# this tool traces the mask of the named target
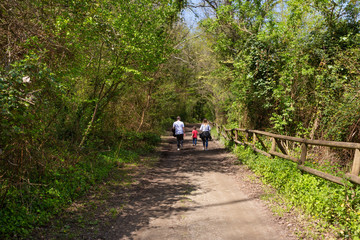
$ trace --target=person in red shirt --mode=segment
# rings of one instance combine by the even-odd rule
[[[193,146],[196,146],[197,142],[197,137],[198,131],[196,130],[196,126],[193,127],[192,136],[193,142]]]

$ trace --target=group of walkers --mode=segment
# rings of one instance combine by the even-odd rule
[[[176,121],[173,123],[173,127],[172,127],[174,135],[177,139],[177,150],[179,150],[182,148],[185,134],[185,126],[183,122],[181,120],[180,116],[178,116]],[[211,136],[210,132],[211,128],[207,120],[208,119],[204,119],[199,130],[201,131],[200,138],[202,139],[203,145],[203,150],[208,150],[208,144],[210,138],[211,140]],[[193,128],[192,134],[193,146],[196,146],[197,144],[198,131],[197,131],[195,125]]]

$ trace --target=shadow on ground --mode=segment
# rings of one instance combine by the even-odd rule
[[[123,178],[119,172],[115,171],[107,184],[83,199],[74,203],[75,207],[56,220],[49,226],[39,229],[35,238],[40,239],[132,239],[132,233],[148,225],[152,218],[165,218],[179,212],[194,210],[198,207],[183,208],[173,206],[180,201],[187,201],[187,195],[195,193],[199,186],[189,181],[185,174],[202,174],[206,172],[217,172],[228,173],[233,171],[233,159],[229,158],[224,148],[215,141],[209,141],[209,151],[203,151],[201,139],[196,146],[192,146],[191,132],[192,126],[186,128],[186,138],[182,149],[177,152],[176,139],[169,135],[163,138],[160,160],[155,167],[138,172],[135,177],[136,181],[129,186],[124,186],[121,182]],[[241,199],[237,201],[247,201],[250,199]],[[222,204],[234,204],[232,202]]]

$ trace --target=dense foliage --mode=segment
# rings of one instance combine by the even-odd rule
[[[61,212],[64,207],[66,207],[77,198],[85,193],[93,186],[106,178],[113,169],[120,167],[127,163],[136,163],[140,161],[139,154],[143,154],[153,150],[155,146],[159,143],[160,139],[157,135],[147,133],[143,134],[135,133],[127,133],[128,141],[123,141],[121,150],[116,151],[94,152],[85,156],[77,156],[77,163],[65,168],[57,168],[49,169],[40,175],[28,179],[28,182],[22,182],[20,186],[12,185],[8,185],[6,197],[2,198],[2,207],[0,213],[0,236],[2,239],[25,238],[30,234],[33,229],[46,223],[53,215]],[[7,182],[3,182],[2,187],[6,186]]]
[[[0,3],[0,157],[0,235],[9,237],[28,233],[35,225],[43,222],[87,189],[97,180],[105,177],[116,162],[132,159],[137,155],[133,151],[141,149],[149,150],[158,142],[152,134],[159,134],[169,121],[169,117],[178,113],[168,100],[171,96],[163,94],[163,86],[169,78],[168,74],[169,60],[177,51],[176,47],[182,35],[175,32],[182,28],[178,20],[180,11],[186,5],[184,0],[145,0],[137,1],[94,0],[74,1],[61,0],[53,1],[41,0],[9,1],[5,0]],[[168,93],[172,93],[177,86],[177,82],[168,85]],[[101,152],[107,151],[112,157],[105,157]],[[172,102],[179,101],[176,96]]]
[[[208,18],[202,21],[200,30],[205,32],[217,59],[221,66],[217,68],[219,79],[227,76],[229,84],[224,84],[223,88],[230,92],[228,102],[216,117],[218,121],[247,127],[255,129],[270,129],[279,133],[344,141],[359,141],[360,120],[359,85],[359,76],[360,7],[358,2],[342,0],[334,1],[302,0],[276,1],[256,1],[229,0],[225,1],[205,1],[216,17]]]
[[[122,130],[142,131],[156,128],[158,121],[150,115],[157,113],[151,110],[155,100],[151,97],[158,92],[164,77],[162,67],[167,58],[174,52],[175,38],[171,32],[183,3],[175,0],[170,4],[166,1],[133,1],[132,5],[124,1],[40,1],[6,1],[1,4],[1,38],[0,42],[2,63],[0,67],[1,78],[0,87],[1,117],[1,163],[7,170],[5,177],[15,172],[20,175],[26,174],[30,166],[41,171],[48,163],[59,162],[60,149],[64,147],[71,148],[83,147],[91,142],[98,141],[97,146],[108,147],[115,143],[115,138],[122,136]]]
[[[201,34],[208,49],[207,58],[202,57],[203,62],[215,63],[199,72],[197,76],[200,83],[207,90],[203,93],[213,105],[213,117],[216,122],[231,127],[242,127],[313,139],[360,142],[360,103],[359,99],[360,87],[360,5],[358,1],[344,0],[289,0],[285,1],[231,0],[202,0],[198,6],[206,9],[208,17],[202,20],[196,34]],[[247,164],[267,182],[272,184],[280,193],[288,197],[291,204],[298,206],[312,215],[322,218],[340,234],[342,238],[358,239],[360,235],[359,222],[359,188],[344,188],[306,174],[302,175],[292,163],[277,159],[268,159],[239,150],[240,160]],[[305,165],[333,174],[343,175],[351,167],[354,151],[316,147],[309,149],[308,160]]]
[[[207,9],[207,17],[200,22],[198,30],[194,33],[202,36],[201,42],[205,45],[204,52],[194,54],[201,60],[197,62],[200,67],[205,63],[206,68],[200,68],[196,76],[196,83],[202,91],[204,99],[211,103],[212,109],[211,116],[217,123],[226,125],[231,128],[238,127],[268,131],[291,136],[338,141],[360,142],[360,104],[359,100],[360,60],[360,2],[345,0],[331,1],[305,0],[271,1],[215,0],[202,0],[198,6]],[[319,163],[329,163],[344,170],[351,167],[354,151],[321,147],[311,150],[313,155],[318,157]],[[194,46],[201,40],[195,39]]]
[[[250,148],[244,149],[241,145],[235,151],[241,162],[249,166],[257,175],[261,176],[264,182],[270,184],[281,194],[287,198],[289,210],[294,206],[311,215],[317,224],[323,223],[322,228],[327,229],[330,225],[340,238],[349,239],[360,239],[360,188],[352,186],[345,187],[332,183],[320,178],[307,174],[303,174],[297,168],[295,163],[276,158],[272,159],[264,156],[254,154]],[[319,234],[324,236],[326,234],[320,231]],[[300,237],[308,237],[300,235],[303,233],[298,233]],[[316,226],[320,229],[320,226]]]
[[[134,146],[141,145],[140,149],[148,149],[156,143],[152,134],[170,126],[171,119],[178,115],[188,122],[197,121],[205,117],[228,125],[267,130],[289,135],[331,140],[360,142],[360,108],[359,95],[360,43],[359,2],[347,0],[290,0],[286,1],[232,0],[201,0],[197,1],[175,0],[86,0],[80,1],[56,0],[29,0],[19,1],[5,0],[0,3],[0,199],[2,225],[1,234],[7,234],[17,228],[14,234],[26,234],[37,222],[43,222],[61,206],[81,194],[93,183],[106,174],[117,159],[131,158]],[[187,5],[206,10],[206,15],[196,31],[190,30],[179,18],[181,12]],[[109,158],[94,153],[104,151],[114,154]],[[72,186],[75,181],[80,182],[80,188]],[[352,153],[346,152],[342,156],[348,157]],[[341,165],[350,164],[345,160]]]
[[[154,92],[158,91],[159,81],[162,77],[161,66],[174,51],[174,40],[170,33],[181,6],[181,1],[174,1],[172,5],[165,1],[134,1],[131,5],[124,1],[86,1],[76,2],[60,1],[38,1],[7,1],[2,4],[2,23],[1,56],[4,60],[0,66],[1,78],[1,126],[2,130],[1,139],[2,158],[9,167],[16,166],[17,171],[23,171],[27,164],[36,165],[43,155],[50,161],[49,155],[42,152],[48,148],[44,145],[55,146],[62,142],[67,146],[82,147],[86,144],[88,138],[98,141],[106,141],[105,135],[116,135],[113,129],[127,129],[139,131],[152,128],[156,120],[150,117],[150,107],[153,103],[152,96]],[[113,136],[107,136],[108,141]]]

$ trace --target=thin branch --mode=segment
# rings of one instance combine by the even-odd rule
[[[203,35],[204,34],[199,34],[193,37],[186,39],[186,37],[190,32],[190,30],[178,44],[173,47],[176,48],[179,46],[179,45],[191,40],[195,38],[197,38]]]
[[[191,64],[191,63],[179,57],[173,56],[174,58],[179,60],[185,63]]]
[[[216,2],[214,6],[213,3],[208,0],[205,0],[206,3],[210,5],[209,6],[215,10],[216,12],[217,9]]]
[[[36,104],[26,99],[19,97],[18,96],[19,99],[30,104],[34,105]]]

